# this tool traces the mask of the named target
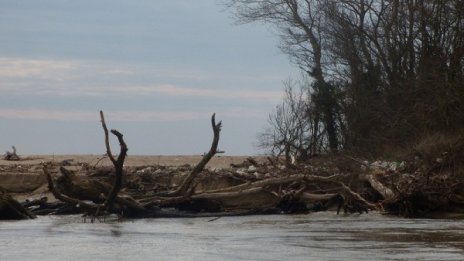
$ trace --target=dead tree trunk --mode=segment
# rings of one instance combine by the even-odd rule
[[[211,122],[214,135],[211,147],[208,153],[205,154],[202,159],[194,168],[183,181],[182,183],[176,190],[169,194],[171,196],[187,195],[189,191],[194,180],[198,175],[204,169],[206,165],[217,152],[217,151],[222,123],[221,121],[216,124],[215,117],[215,112],[211,118]]]
[[[123,165],[128,149],[121,133],[116,130],[110,130],[117,137],[120,144],[120,153],[117,159],[113,156],[109,143],[109,133],[104,118],[103,112],[100,111],[101,122],[105,135],[105,143],[108,156],[115,168],[115,178],[112,187],[107,195],[102,194],[105,200],[103,204],[93,204],[87,203],[79,199],[76,199],[62,194],[55,188],[53,180],[46,167],[42,168],[47,179],[49,189],[57,199],[84,210],[85,212],[98,215],[101,209],[111,212],[118,212],[118,210],[114,208],[114,203],[116,202],[125,207],[133,208],[139,210],[144,208],[136,202],[120,197],[119,199],[118,194],[122,186]]]
[[[364,177],[364,178],[371,186],[374,190],[378,192],[383,198],[385,200],[389,200],[394,198],[395,197],[395,193],[389,188],[382,184],[374,175],[375,174],[369,174]]]
[[[123,168],[124,161],[127,154],[128,148],[125,142],[121,133],[116,130],[111,130],[111,133],[115,135],[118,139],[120,146],[120,154],[116,160],[112,154],[111,149],[109,143],[108,130],[105,122],[104,117],[103,111],[100,111],[101,122],[104,130],[105,138],[105,143],[108,156],[115,168],[115,177],[114,182],[112,188],[109,193],[104,204],[107,210],[113,208],[113,204],[122,186],[122,176],[124,171]]]
[[[93,215],[99,215],[101,210],[114,213],[123,213],[127,216],[142,216],[151,215],[156,212],[158,207],[180,204],[190,201],[193,193],[193,181],[204,168],[211,158],[217,153],[217,149],[221,127],[221,122],[215,123],[215,114],[212,115],[211,121],[214,134],[213,142],[209,151],[187,176],[176,190],[163,196],[156,196],[149,199],[137,201],[129,197],[117,196],[122,186],[122,176],[124,173],[123,165],[128,149],[122,134],[115,130],[110,131],[117,137],[120,144],[120,153],[117,159],[113,155],[109,143],[109,134],[102,111],[100,111],[101,122],[105,135],[105,142],[107,155],[114,166],[116,175],[112,186],[109,192],[102,191],[101,197],[105,202],[101,204],[95,203],[87,203],[81,199],[73,198],[74,196],[64,195],[56,189],[53,180],[46,167],[44,167],[44,173],[48,181],[49,189],[57,199]],[[72,186],[85,194],[86,187],[80,187],[79,182],[70,180]],[[61,173],[66,174],[65,168],[61,168]],[[198,200],[203,198],[196,198],[192,200]],[[208,196],[204,199],[207,200]]]

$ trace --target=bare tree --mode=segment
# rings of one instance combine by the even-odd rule
[[[333,151],[339,148],[368,152],[380,152],[389,146],[402,146],[406,143],[414,142],[422,135],[432,132],[462,131],[464,127],[464,91],[461,84],[464,78],[464,2],[460,0],[446,1],[412,0],[259,0],[228,0],[229,6],[233,7],[240,22],[259,21],[272,24],[278,31],[282,40],[281,48],[313,81],[309,98],[313,105],[313,111],[320,120],[329,148]]]
[[[337,117],[338,106],[336,98],[336,88],[327,77],[330,73],[327,69],[328,56],[325,50],[326,40],[324,26],[326,17],[322,11],[327,1],[325,0],[307,0],[303,1],[291,0],[229,0],[229,6],[235,8],[238,19],[243,22],[250,22],[261,21],[273,24],[280,31],[282,42],[281,49],[290,56],[295,63],[313,79],[312,88],[312,101],[314,104],[314,113],[317,113],[325,130],[330,150],[334,151],[338,150],[339,144],[338,136]]]
[[[285,84],[285,94],[284,101],[276,107],[274,112],[268,118],[269,127],[259,134],[259,146],[265,149],[269,149],[276,156],[284,155],[286,163],[289,166],[294,156],[296,160],[302,161],[306,160],[311,156],[315,154],[320,153],[325,149],[324,144],[324,131],[317,113],[314,112],[314,104],[311,99],[311,95],[310,84],[306,81],[302,81],[298,83],[288,80]]]

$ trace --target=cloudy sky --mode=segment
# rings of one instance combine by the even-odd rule
[[[210,116],[214,111],[224,124],[219,148],[230,155],[247,155],[259,153],[254,144],[257,133],[264,128],[269,113],[280,102],[282,95],[282,82],[296,72],[278,48],[278,39],[272,31],[261,24],[236,25],[230,11],[220,4],[222,0],[41,0],[0,0],[0,149],[5,151],[15,144],[20,154],[101,154],[105,152],[98,110],[104,110],[109,128],[115,128],[124,134],[131,155],[188,154],[200,154],[208,150],[211,140]]]

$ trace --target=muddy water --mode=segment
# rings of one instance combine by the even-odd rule
[[[376,214],[356,216],[336,216],[333,212],[307,215],[287,216],[265,216],[225,217],[214,220],[210,218],[182,219],[153,219],[117,222],[112,220],[105,223],[85,223],[80,216],[48,217],[40,217],[36,220],[16,222],[0,222],[0,260],[58,260],[62,261],[81,260],[346,260],[464,260],[464,221],[454,220],[415,220],[387,217]]]

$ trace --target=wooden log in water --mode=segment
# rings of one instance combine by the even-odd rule
[[[31,213],[17,201],[10,196],[10,195],[6,193],[4,189],[0,187],[0,219],[3,220],[12,220],[31,219],[36,217]]]

